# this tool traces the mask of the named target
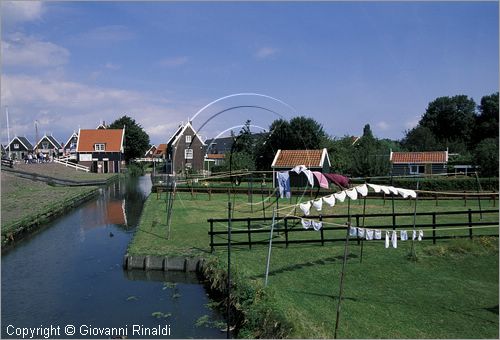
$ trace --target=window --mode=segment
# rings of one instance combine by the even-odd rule
[[[49,148],[49,143],[45,142],[43,142],[42,145],[42,149],[46,150],[47,149]]]
[[[193,159],[193,149],[185,149],[185,159]]]
[[[421,174],[425,173],[425,166],[423,165],[410,165],[410,174]]]
[[[17,143],[13,145],[14,147],[14,149],[19,149],[19,143],[18,145]]]
[[[190,135],[186,135],[185,138],[185,142],[187,143],[191,143],[192,139],[192,136]]]
[[[97,151],[105,151],[105,144],[99,143],[94,145],[94,150]]]

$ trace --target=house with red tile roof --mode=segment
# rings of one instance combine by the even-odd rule
[[[330,169],[331,163],[328,155],[327,148],[315,150],[285,150],[279,149],[277,152],[271,165],[273,172],[273,184],[276,176],[276,172],[283,171],[288,171],[295,167],[295,166],[302,165],[306,166],[310,171],[318,171],[324,173],[328,173]],[[296,176],[292,174],[290,178],[292,186],[296,186],[305,187],[307,180],[301,176]]]
[[[77,155],[77,160],[79,164],[90,167],[92,172],[103,173],[119,173],[124,165],[125,161],[124,154],[124,145],[125,129],[80,129],[78,135],[78,141],[76,149]]]
[[[447,173],[448,151],[409,152],[394,152],[390,151],[390,160],[392,167],[392,175],[410,175],[433,174]]]

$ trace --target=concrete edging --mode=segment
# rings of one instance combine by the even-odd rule
[[[204,259],[200,258],[184,257],[153,256],[149,255],[135,255],[125,254],[123,260],[123,268],[126,270],[143,270],[147,271],[151,270],[164,271],[191,272],[200,272],[203,265]]]

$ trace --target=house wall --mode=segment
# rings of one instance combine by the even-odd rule
[[[407,163],[405,164],[392,164],[392,174],[397,176],[404,175],[410,175],[410,167],[413,165],[424,165],[425,167],[425,174],[437,174],[444,173],[447,171],[447,167],[446,163],[435,163],[429,164],[411,163]]]
[[[89,167],[91,172],[100,173],[120,173],[122,166],[122,161],[125,159],[121,153],[103,152],[91,152],[92,161],[81,161],[80,155],[88,155],[91,153],[78,153],[78,164]]]
[[[14,140],[10,145],[10,152],[12,159],[23,160],[24,156],[28,155],[28,154],[33,152],[33,150],[29,150],[25,148],[21,142],[17,140]],[[18,148],[15,148],[15,144],[18,144]],[[9,148],[7,148],[7,154],[9,154]]]
[[[183,135],[181,135],[177,142],[173,147],[172,153],[171,155],[173,162],[171,170],[177,173],[183,172],[187,166],[187,165],[191,164],[191,169],[196,172],[202,170],[203,168],[204,153],[202,141],[195,135],[195,133],[191,127],[187,127],[184,131]],[[185,159],[185,149],[189,148],[193,150],[193,159]],[[192,136],[191,143],[186,143],[186,135]],[[171,148],[168,148],[170,152]]]

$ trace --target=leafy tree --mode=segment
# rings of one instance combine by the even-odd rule
[[[133,159],[142,157],[148,149],[150,144],[150,140],[148,135],[138,123],[133,119],[125,115],[111,123],[109,127],[111,129],[120,129],[125,127],[125,146],[124,150],[125,158],[126,162],[128,163]]]
[[[474,135],[474,142],[477,143],[486,138],[497,138],[499,131],[499,93],[497,92],[493,94],[488,96],[483,96],[479,108],[480,114],[476,117],[476,121]]]
[[[473,99],[463,95],[459,95],[451,97],[440,97],[429,103],[425,113],[419,122],[419,126],[426,127],[432,132],[438,142],[448,145],[448,143],[457,140],[462,141],[467,145],[470,143],[475,122],[475,111],[476,105]]]
[[[482,176],[494,176],[498,177],[499,173],[499,141],[498,137],[496,138],[487,138],[481,141],[477,146],[474,151],[474,160],[476,164],[480,166],[480,172]]]
[[[385,175],[389,173],[390,166],[389,159],[389,150],[385,148],[387,144],[382,142],[374,137],[369,124],[366,124],[363,130],[363,135],[355,146],[355,151],[352,156],[353,160],[352,167],[352,175],[357,176],[365,177]]]
[[[443,149],[441,145],[437,142],[436,138],[432,132],[428,127],[422,126],[418,126],[408,131],[406,131],[406,135],[401,142],[402,147],[406,150],[414,152],[423,151],[434,151]]]
[[[352,156],[355,149],[353,145],[353,138],[350,136],[345,136],[339,139],[337,138],[327,138],[324,143],[327,148],[329,155],[332,170],[335,172],[347,175],[351,175],[353,163]]]

